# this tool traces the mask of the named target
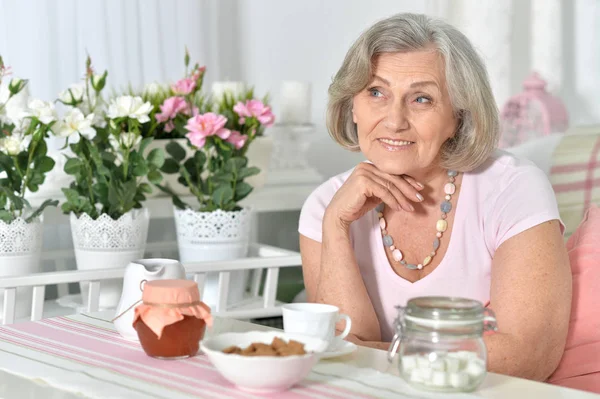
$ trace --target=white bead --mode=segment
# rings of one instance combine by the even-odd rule
[[[448,385],[448,375],[446,372],[442,371],[434,371],[432,377],[431,381],[434,386],[442,387]]]
[[[384,218],[380,218],[379,221],[379,223],[381,230],[385,230],[386,226],[386,222]]]
[[[411,371],[417,367],[417,361],[416,356],[412,356],[408,355],[410,356],[403,356],[402,359],[402,367],[404,372],[409,372]]]
[[[469,383],[469,377],[467,373],[465,372],[452,372],[454,373],[449,373],[449,381],[451,386],[457,388],[465,388]]]
[[[461,360],[457,358],[450,357],[446,357],[445,360],[446,371],[450,372],[455,373],[459,371],[461,367]]]

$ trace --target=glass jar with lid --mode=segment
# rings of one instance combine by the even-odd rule
[[[408,384],[416,388],[441,392],[467,392],[475,390],[483,381],[486,375],[487,351],[483,338],[484,331],[496,330],[496,320],[492,310],[483,307],[480,302],[471,299],[451,297],[417,297],[408,301],[405,307],[398,306],[398,316],[395,323],[396,332],[388,352],[388,358],[391,363],[397,351],[399,355],[398,367],[401,375]]]

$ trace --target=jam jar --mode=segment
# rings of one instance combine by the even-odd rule
[[[419,389],[442,392],[468,392],[477,389],[486,376],[487,358],[487,350],[483,338],[484,331],[496,331],[496,319],[492,311],[476,300],[452,297],[419,297],[408,300],[406,307],[397,306],[398,316],[395,322],[396,333],[388,350],[388,359],[391,363],[397,351],[399,355],[398,367],[401,375],[408,384]]]
[[[199,351],[199,343],[204,336],[206,325],[212,326],[212,319],[209,307],[200,301],[197,283],[189,280],[156,280],[145,283],[142,296],[142,304],[135,308],[133,326],[137,332],[141,346],[147,355],[162,359],[178,359],[193,356]]]

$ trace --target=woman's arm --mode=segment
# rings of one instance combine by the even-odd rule
[[[409,212],[414,210],[411,201],[417,202],[423,199],[417,192],[424,187],[408,176],[393,176],[379,171],[373,164],[361,163],[354,170],[347,180],[337,191],[329,203],[322,218],[322,244],[305,236],[300,235],[300,247],[302,258],[304,280],[309,301],[337,305],[342,312],[348,314],[352,321],[352,328],[347,340],[367,344],[371,341],[381,341],[381,335],[379,322],[361,275],[350,240],[350,225],[382,202],[396,210],[404,209]],[[344,322],[338,324],[337,328],[343,330]]]
[[[354,342],[361,341],[381,341],[380,325],[360,273],[346,229],[336,226],[328,220],[324,220],[323,225],[323,244],[300,235],[300,243],[304,280],[309,302],[314,302],[331,304],[339,307],[341,312],[348,314],[353,322],[351,332],[347,339]],[[339,331],[343,330],[345,323],[341,322],[337,327]]]
[[[493,372],[542,381],[546,380],[556,368],[563,354],[568,328],[571,305],[572,279],[568,258],[558,220],[553,220],[533,227],[507,240],[498,248],[493,259],[490,298],[490,306],[496,314],[499,331],[485,338],[488,351],[488,369]]]

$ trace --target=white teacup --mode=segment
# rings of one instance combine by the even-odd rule
[[[351,320],[348,315],[339,313],[339,308],[332,305],[312,303],[294,303],[282,305],[284,332],[290,333],[300,334],[317,337],[329,342],[329,350],[334,350],[343,340],[349,333],[351,329]],[[335,329],[336,323],[343,319],[346,323],[344,331],[339,335],[335,337]]]

